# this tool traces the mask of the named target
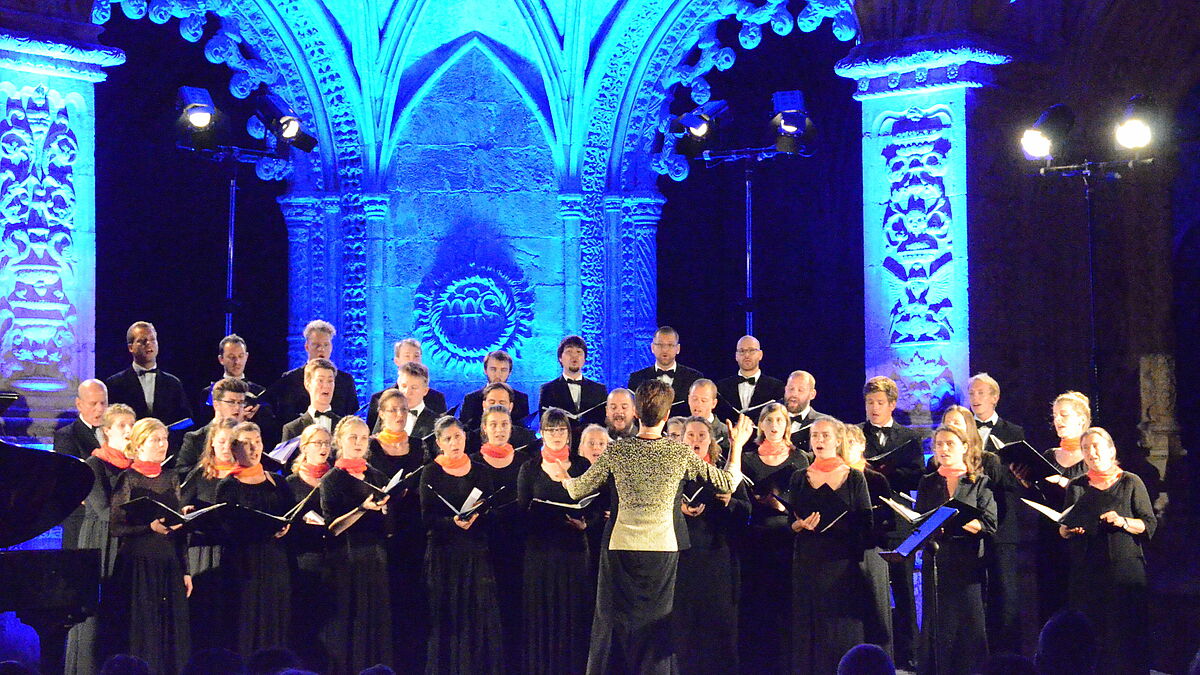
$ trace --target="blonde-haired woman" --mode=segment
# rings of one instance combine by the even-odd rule
[[[954,427],[942,426],[934,432],[934,451],[938,465],[937,470],[924,476],[919,483],[916,511],[924,513],[954,499],[976,508],[982,515],[959,526],[955,523],[933,544],[926,546],[923,556],[922,595],[923,613],[919,673],[944,675],[968,675],[982,664],[988,653],[982,594],[984,576],[983,537],[996,531],[996,508],[987,477],[983,473],[981,456],[977,446],[972,447],[966,434]]]
[[[292,584],[291,645],[309,666],[320,671],[328,667],[328,650],[321,637],[321,631],[332,614],[334,601],[327,589],[329,534],[327,528],[315,524],[325,520],[318,495],[313,495],[313,490],[318,490],[330,468],[329,460],[332,450],[332,436],[323,426],[314,424],[301,431],[297,456],[285,481],[294,502],[309,499],[303,510],[303,521],[292,528],[284,540],[292,562]],[[321,520],[312,519],[310,512],[316,514]]]
[[[1088,616],[1096,630],[1099,648],[1098,661],[1105,672],[1125,674],[1144,674],[1150,671],[1147,597],[1148,593],[1143,546],[1154,534],[1157,523],[1147,490],[1139,476],[1121,469],[1116,459],[1116,449],[1109,433],[1099,426],[1086,429],[1081,439],[1081,447],[1088,472],[1070,483],[1064,505],[1100,512],[1098,520],[1086,527],[1069,528],[1059,525],[1060,535],[1069,540],[1070,560],[1069,605]]]
[[[865,554],[872,546],[874,533],[870,496],[864,474],[845,463],[845,426],[833,417],[821,416],[811,424],[809,444],[815,458],[813,464],[792,474],[789,491],[797,519],[790,524],[796,533],[792,569],[792,673],[836,673],[841,658],[849,649],[864,641],[864,627],[874,610],[872,593],[861,566]],[[825,488],[831,489],[838,502],[824,501],[830,498]]]
[[[1084,431],[1091,426],[1090,400],[1082,393],[1069,391],[1057,396],[1052,405],[1052,420],[1054,429],[1059,439],[1059,446],[1042,453],[1059,473],[1045,476],[1031,475],[1021,467],[1017,468],[1018,474],[1040,493],[1039,500],[1053,507],[1062,503],[1066,496],[1066,489],[1071,481],[1084,475],[1087,470],[1080,444]],[[1067,570],[1069,563],[1068,547],[1059,535],[1055,523],[1039,517],[1036,534],[1036,569],[1039,615],[1043,623],[1067,604]]]
[[[156,418],[143,418],[132,425],[126,454],[132,458],[130,466],[118,476],[113,493],[110,517],[110,532],[121,540],[110,583],[102,595],[105,608],[101,629],[109,638],[100,642],[108,654],[127,653],[145,660],[153,673],[177,673],[189,658],[190,644],[187,597],[191,590],[191,578],[188,574],[185,539],[159,519],[148,524],[130,519],[124,506],[135,498],[150,497],[177,511],[180,507],[178,473],[161,468],[168,450],[168,429]]]

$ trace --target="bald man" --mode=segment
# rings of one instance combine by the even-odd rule
[[[784,396],[785,385],[781,380],[764,374],[760,366],[763,354],[759,340],[753,336],[745,335],[738,340],[735,352],[735,359],[739,368],[738,374],[721,380],[717,384],[719,400],[717,411],[722,419],[736,420],[739,413],[744,413],[754,421],[762,407],[771,402],[781,400]]]
[[[84,459],[101,446],[101,435],[99,429],[103,415],[108,406],[108,389],[103,381],[96,379],[88,379],[79,384],[75,401],[78,416],[70,423],[55,431],[53,438],[53,452],[69,455]],[[71,514],[62,524],[63,548],[72,549],[76,547],[84,510],[80,508]]]
[[[786,383],[783,401],[790,417],[790,436],[792,444],[812,459],[809,443],[810,437],[809,428],[815,419],[823,414],[813,409],[811,403],[817,394],[815,378],[805,370],[796,370],[790,374]]]

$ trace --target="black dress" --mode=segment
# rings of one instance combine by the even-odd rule
[[[452,523],[454,514],[438,495],[457,507],[461,506],[471,491],[477,487],[485,496],[493,492],[490,477],[472,462],[470,472],[460,477],[448,475],[438,463],[430,463],[425,467],[420,489],[422,516],[428,535],[425,570],[430,611],[430,631],[425,672],[431,675],[446,673],[454,674],[505,673],[495,578],[488,553],[487,515],[480,516],[468,531]]]
[[[922,622],[919,673],[933,675],[968,675],[981,666],[988,654],[982,591],[985,569],[983,554],[983,537],[995,532],[997,513],[993,495],[986,476],[981,475],[972,481],[963,475],[958,482],[953,498],[980,509],[983,528],[980,534],[971,534],[959,527],[943,533],[937,543],[937,553],[928,545],[922,554]],[[946,502],[948,493],[946,479],[936,471],[921,478],[915,510],[924,513]]]
[[[706,507],[699,516],[685,518],[691,548],[679,551],[673,618],[675,629],[675,649],[681,673],[737,673],[738,617],[738,600],[740,584],[740,571],[733,541],[748,524],[752,502],[743,482],[733,494],[728,506],[717,499],[712,489],[704,489],[698,501]],[[694,495],[702,485],[695,481],[687,481],[682,489],[685,495]]]
[[[1114,509],[1119,516],[1144,520],[1146,530],[1136,536],[1111,525],[1101,524],[1087,534],[1075,536],[1068,540],[1070,560],[1069,605],[1087,615],[1094,626],[1099,647],[1098,672],[1124,675],[1136,673],[1142,675],[1150,671],[1150,639],[1147,603],[1148,593],[1143,544],[1153,536],[1157,523],[1147,490],[1139,476],[1127,471],[1111,486],[1102,491],[1092,486],[1086,476],[1075,479],[1069,486],[1064,506],[1070,506],[1085,496],[1105,502],[1102,512]]]
[[[273,536],[232,531],[227,533],[222,565],[229,580],[236,590],[237,606],[236,620],[238,649],[245,657],[262,648],[286,645],[290,629],[291,583],[288,556],[283,542]],[[273,515],[284,515],[293,505],[291,493],[281,476],[268,473],[267,480],[256,484],[243,483],[232,476],[222,479],[217,486],[217,502],[239,505]]]
[[[391,664],[393,655],[392,612],[386,555],[384,544],[388,531],[388,520],[381,511],[367,510],[355,524],[332,540],[330,551],[330,590],[335,604],[334,612],[325,629],[326,641],[333,655],[332,672],[357,672],[377,663]],[[362,480],[339,468],[332,469],[323,478],[320,489],[321,507],[329,523],[358,508],[366,498],[375,494],[368,486],[384,487],[388,479],[377,469],[368,467]],[[397,612],[412,611],[408,606],[396,606]]]
[[[151,497],[176,510],[180,507],[178,473],[165,471],[155,478],[149,478],[129,468],[119,475],[114,486],[110,517],[110,531],[120,542],[109,585],[102,590],[102,609],[101,632],[107,637],[101,642],[104,655],[123,653],[140,657],[147,662],[152,673],[176,673],[184,666],[190,656],[190,642],[187,600],[183,577],[187,572],[186,543],[183,537],[175,533],[164,535],[153,532],[149,525],[132,522],[126,518],[124,504],[139,497]]]
[[[793,539],[794,535],[790,527],[791,519],[787,514],[759,502],[752,493],[764,491],[767,484],[776,486],[778,492],[785,494],[793,472],[808,467],[807,458],[795,451],[779,466],[766,466],[754,451],[743,455],[742,472],[755,484],[751,489],[751,517],[740,544],[741,581],[739,654],[742,673],[780,673],[786,671],[790,660],[788,633],[791,599],[791,571]]]
[[[406,668],[412,672],[420,672],[424,661],[426,648],[428,607],[422,576],[426,545],[426,534],[421,519],[418,482],[413,482],[413,488],[394,492],[390,497],[387,516],[391,533],[386,543],[389,584],[393,607],[406,609],[392,613],[394,659],[397,664],[409,664]],[[396,456],[387,454],[376,439],[371,439],[370,464],[389,480],[400,470],[406,475],[422,468],[423,459],[419,450]]]
[[[330,647],[325,644],[323,630],[334,611],[334,598],[329,592],[330,575],[328,554],[329,536],[327,527],[308,524],[299,519],[292,524],[283,541],[289,555],[292,591],[291,604],[291,625],[289,642],[305,664],[319,672],[327,672],[330,662]],[[295,503],[309,497],[313,489],[297,472],[286,477],[285,482]],[[312,497],[304,508],[302,513],[314,512],[329,521],[323,512],[318,495]]]
[[[582,673],[586,666],[593,599],[588,574],[589,548],[587,535],[570,524],[565,513],[532,501],[538,499],[562,503],[574,503],[561,483],[553,481],[542,468],[540,461],[529,461],[522,466],[518,479],[519,506],[526,519],[526,532],[523,589],[523,619],[524,649],[521,672],[527,675],[550,675]],[[590,464],[582,457],[573,457],[568,473],[572,478],[581,475]],[[570,516],[587,520],[583,511]]]
[[[863,569],[872,591],[872,610],[864,624],[864,642],[878,645],[891,655],[893,651],[892,622],[889,566],[879,553],[884,549],[889,534],[894,528],[894,512],[878,498],[894,496],[886,476],[866,466],[864,472],[872,506],[873,532],[871,547],[864,556]]]
[[[790,672],[819,675],[837,672],[838,662],[849,649],[864,641],[864,627],[874,608],[872,589],[864,573],[862,564],[874,537],[870,497],[863,472],[851,469],[842,484],[834,492],[842,502],[846,513],[830,525],[822,520],[815,531],[801,530],[795,538],[792,572],[792,663]],[[807,514],[819,506],[817,491],[808,480],[808,468],[793,473],[789,490],[796,513]]]
[[[91,491],[84,503],[84,512],[77,540],[79,549],[98,549],[100,553],[100,579],[102,588],[111,576],[119,543],[118,539],[110,534],[109,527],[111,514],[110,507],[114,486],[121,469],[96,456],[88,456],[85,461],[93,471],[94,479]],[[98,616],[91,616],[70,629],[67,640],[65,672],[83,675],[91,675],[99,669],[96,653],[99,622]]]
[[[489,474],[494,490],[505,489],[497,498],[498,503],[506,504],[489,512],[487,527],[489,551],[495,576],[504,640],[506,662],[512,666],[521,662],[524,641],[522,624],[524,541],[524,519],[517,501],[517,486],[520,470],[530,460],[530,454],[516,449],[508,466],[498,469],[487,464],[481,453],[471,453],[470,458],[484,473]]]
[[[1067,543],[1058,533],[1058,524],[1039,516],[1037,520],[1035,561],[1040,625],[1044,624],[1054,613],[1067,606],[1068,569],[1070,560]],[[1041,479],[1045,477],[1031,476],[1034,480],[1035,491],[1029,497],[1053,507],[1062,503],[1066,495],[1066,489]],[[1054,448],[1042,453],[1066,478],[1073,480],[1086,474],[1086,465],[1082,460],[1069,467],[1064,467],[1056,461]]]
[[[188,560],[193,582],[193,590],[189,599],[189,607],[193,650],[219,647],[228,647],[236,643],[236,627],[229,619],[237,609],[236,590],[222,567],[223,548],[219,532],[191,532],[188,536]],[[216,492],[220,479],[205,476],[204,466],[197,465],[187,476],[181,487],[181,502],[199,509],[218,502]]]

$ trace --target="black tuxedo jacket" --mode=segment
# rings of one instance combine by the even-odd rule
[[[272,407],[276,420],[294,420],[305,412],[310,404],[309,396],[304,387],[303,376],[304,366],[286,372],[264,392],[264,397]],[[334,394],[331,403],[332,411],[340,417],[356,414],[359,407],[357,389],[353,377],[345,371],[338,370],[336,374]]]
[[[444,411],[433,412],[427,401],[425,406],[417,417],[409,438],[410,450],[420,452],[426,463],[433,461],[439,452],[436,441],[433,436],[434,424]]]
[[[678,363],[676,363],[675,377],[670,381],[675,394],[672,407],[671,414],[687,414],[687,398],[690,387],[695,381],[704,376],[701,372]],[[630,374],[627,385],[629,389],[635,392],[642,382],[657,378],[655,372],[657,368],[656,364],[634,372]]]
[[[481,423],[483,399],[483,388],[469,393],[464,398],[459,413],[459,419],[468,430],[474,430],[479,428]],[[514,399],[511,414],[514,427],[523,426],[524,419],[530,414],[527,394],[514,389]],[[519,443],[514,443],[514,447],[518,447]]]
[[[742,407],[738,388],[741,378],[738,374],[721,380],[716,384],[719,398],[715,413],[722,418],[737,422],[738,410]],[[783,398],[785,385],[783,381],[760,372],[760,376],[754,388],[749,407],[761,406],[771,401],[777,401]],[[761,407],[746,413],[752,420],[757,420]]]
[[[584,377],[581,383],[580,406],[575,405],[565,379],[561,376],[541,386],[539,394],[539,407],[543,411],[551,407],[558,407],[569,413],[578,413],[594,407],[572,426],[577,427],[593,423],[603,425],[606,412],[603,407],[607,397],[607,388],[602,384]]]
[[[129,367],[107,378],[106,382],[110,403],[122,403],[130,406],[135,412],[136,418],[154,417],[168,425],[192,416],[192,411],[183,387],[178,378],[160,369],[157,373],[155,381],[155,398],[152,409],[147,406],[139,379],[133,368]]]
[[[281,442],[285,442],[301,435],[304,430],[315,423],[314,418],[306,411],[295,419],[284,425],[282,431]],[[334,416],[331,422],[331,434],[342,416],[337,414],[334,410]],[[267,447],[267,452],[271,449]]]
[[[815,419],[823,414],[810,407],[808,414],[801,419],[792,421],[799,421],[803,428],[800,430],[791,434],[790,439],[794,447],[803,452],[809,457],[810,461],[813,459],[813,454],[810,448],[810,434],[811,430],[810,426]]]
[[[869,466],[886,477],[892,490],[899,492],[908,492],[916,489],[923,474],[925,465],[922,445],[919,441],[909,442],[919,438],[918,432],[894,422],[892,427],[885,428],[886,443],[880,447],[875,427],[868,422],[857,425],[863,430],[866,441],[866,448],[864,454]],[[910,445],[901,449],[906,443]]]
[[[999,447],[1014,442],[1025,440],[1025,434],[1023,428],[1013,423],[1002,418],[998,418],[996,423],[989,433],[988,441],[984,448],[993,452],[998,452]]]
[[[53,451],[60,454],[65,454],[82,459],[86,459],[92,451],[99,448],[100,444],[94,431],[90,428],[77,416],[71,423],[56,430],[53,435]]]
[[[211,423],[211,420],[208,424],[184,434],[183,441],[175,461],[175,467],[179,474],[181,482],[199,462]],[[265,445],[267,451],[274,447]]]
[[[369,427],[373,432],[378,432],[380,425],[378,411],[379,401],[383,393],[389,389],[397,389],[393,386],[373,393],[369,402],[368,413],[366,421]],[[444,395],[439,391],[431,388],[424,398],[425,407],[437,416],[447,411]]]

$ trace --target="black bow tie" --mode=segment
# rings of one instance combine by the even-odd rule
[[[794,423],[803,424],[804,420],[804,415],[792,415],[790,420]]]
[[[157,367],[150,369],[137,369],[137,375],[140,376],[146,374],[156,374],[158,371]]]
[[[868,425],[871,431],[877,434],[882,433],[887,437],[891,428],[892,427],[883,427],[872,425]]]
[[[334,414],[332,410],[325,411],[319,411],[314,413],[314,419],[318,417],[326,417],[332,419],[334,418]]]
[[[994,428],[995,422],[993,421],[977,421],[977,428]]]
[[[564,378],[565,382],[569,385],[581,386],[582,383],[582,379],[576,379]]]
[[[743,383],[748,384],[755,387],[758,377],[756,376],[753,377],[740,377],[739,384]]]
[[[657,377],[666,376],[673,379],[675,375],[675,370],[664,370],[656,368],[655,371],[655,376]]]

